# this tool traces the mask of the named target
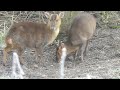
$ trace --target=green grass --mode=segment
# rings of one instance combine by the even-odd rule
[[[120,27],[120,26],[109,26],[110,28],[115,29],[119,29]]]

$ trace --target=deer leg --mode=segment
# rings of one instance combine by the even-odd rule
[[[82,45],[81,43],[80,46],[78,50],[76,50],[74,59],[76,60],[78,55],[80,54],[80,49]]]
[[[85,57],[86,55],[86,53],[88,49],[88,44],[89,40],[87,40],[84,53],[83,54]]]
[[[83,43],[81,49],[81,61],[83,61],[84,54],[83,54],[87,45],[87,41],[83,41]]]
[[[37,62],[39,58],[37,57],[39,56],[37,48],[35,50],[35,59]]]
[[[9,52],[11,51],[11,47],[8,47],[8,46],[4,48],[3,53],[3,65],[5,66],[7,61],[8,53]]]
[[[38,49],[37,47],[35,51],[36,53],[36,60],[42,59],[43,55],[43,50],[40,46]]]
[[[76,50],[74,58],[76,60],[79,52],[79,48],[78,50]]]

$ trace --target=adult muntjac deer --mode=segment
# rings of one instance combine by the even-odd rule
[[[60,12],[59,14],[51,14],[47,12],[45,12],[45,15],[47,18],[48,19],[46,24],[44,23],[25,22],[22,22],[16,23],[12,26],[7,35],[5,39],[6,47],[5,47],[3,52],[4,56],[3,58],[3,62],[4,66],[6,64],[7,54],[9,52],[13,50],[16,50],[20,60],[20,63],[23,64],[23,60],[21,56],[23,52],[25,49],[26,48],[31,48],[35,49],[36,53],[36,55],[41,54],[41,56],[44,48],[44,47],[50,44],[55,40],[59,33],[61,22],[61,18],[65,17],[64,16],[64,12]]]
[[[88,42],[92,37],[95,31],[96,27],[96,19],[94,18],[95,17],[87,13],[81,13],[79,16],[75,17],[72,23],[71,27],[69,31],[69,36],[68,40],[64,43],[61,43],[57,49],[57,58],[59,63],[61,59],[61,58],[63,54],[62,54],[64,50],[61,49],[66,48],[66,51],[67,55],[71,53],[72,52],[76,51],[75,58],[76,59],[77,54],[78,56],[78,52],[81,48],[81,61],[83,60],[83,56],[86,55],[86,51],[88,44]]]

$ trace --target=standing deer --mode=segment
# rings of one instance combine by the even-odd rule
[[[95,31],[96,27],[96,19],[91,15],[87,13],[81,13],[79,16],[75,17],[73,21],[69,32],[69,36],[68,40],[64,43],[61,43],[57,49],[57,58],[59,63],[61,59],[61,58],[63,54],[62,55],[63,48],[66,48],[67,49],[66,54],[67,52],[67,55],[71,53],[72,52],[76,51],[75,58],[75,60],[77,56],[79,51],[81,51],[81,61],[83,61],[83,56],[87,55],[86,54],[87,46],[88,46],[88,42],[92,37]]]
[[[40,53],[42,57],[42,55],[44,47],[50,44],[55,40],[59,33],[60,29],[61,22],[61,18],[65,17],[64,16],[64,12],[60,12],[59,14],[51,14],[47,12],[45,12],[45,16],[47,17],[48,21],[47,23],[42,23],[26,22],[22,22],[16,23],[12,26],[7,35],[5,39],[6,47],[4,48],[3,55],[4,53],[3,61],[3,65],[7,64],[6,63],[7,57],[7,53],[13,50],[17,50],[17,53],[19,57],[21,65],[22,63],[23,65],[23,60],[21,56],[23,52],[25,49],[26,48],[31,48],[35,49],[35,51],[37,56],[37,58]]]

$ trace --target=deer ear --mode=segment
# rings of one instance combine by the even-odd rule
[[[47,12],[45,12],[45,16],[48,18],[52,17],[51,16],[51,14]]]
[[[60,18],[63,18],[64,16],[64,12],[60,12],[59,15]]]

